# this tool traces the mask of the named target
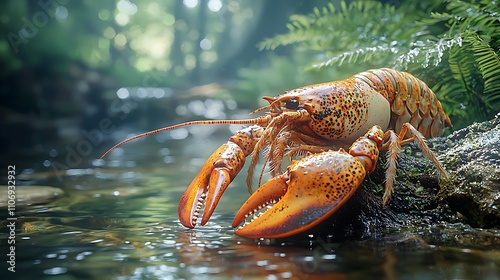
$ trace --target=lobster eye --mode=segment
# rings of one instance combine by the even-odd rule
[[[290,99],[285,101],[285,108],[293,110],[297,109],[299,106],[299,101],[295,99]]]

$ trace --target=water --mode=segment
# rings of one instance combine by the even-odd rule
[[[158,142],[155,138],[128,144],[104,161],[93,161],[88,166],[55,173],[52,169],[18,172],[18,185],[40,185],[60,187],[65,194],[53,202],[16,208],[15,253],[15,273],[9,272],[3,260],[1,275],[10,279],[274,279],[500,279],[499,231],[474,229],[457,225],[444,225],[427,228],[391,228],[362,238],[352,237],[337,243],[315,237],[299,242],[272,242],[268,240],[247,240],[234,235],[231,225],[233,215],[248,196],[243,172],[227,191],[208,225],[190,230],[180,224],[177,217],[177,204],[181,195],[210,151],[227,139],[225,134],[222,138],[204,140],[188,138]],[[1,251],[4,258],[10,249],[7,243],[9,231],[2,225],[1,240]],[[2,209],[2,220],[7,221],[7,209]]]

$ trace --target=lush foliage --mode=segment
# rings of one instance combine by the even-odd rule
[[[321,69],[346,64],[356,64],[359,69],[371,67],[390,67],[410,71],[428,83],[438,95],[457,128],[464,126],[473,121],[480,121],[492,118],[500,109],[500,62],[499,58],[500,42],[500,10],[498,1],[452,0],[442,2],[430,1],[405,1],[395,6],[374,1],[354,1],[348,5],[342,1],[338,9],[331,4],[308,15],[293,15],[288,26],[288,33],[264,40],[259,47],[263,49],[271,49],[292,44],[299,50],[316,51],[315,62],[306,66]]]

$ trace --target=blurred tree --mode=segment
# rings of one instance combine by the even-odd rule
[[[163,80],[159,82],[164,85],[177,85],[195,81],[199,82],[233,78],[237,68],[246,66],[260,55],[255,45],[263,38],[284,31],[284,23],[290,14],[298,11],[309,12],[317,1],[296,0],[256,1],[222,0],[193,0],[152,2],[143,0],[89,1],[73,1],[49,0],[33,1],[21,0],[2,2],[0,34],[7,41],[0,42],[0,61],[10,69],[18,69],[22,66],[40,64],[43,57],[48,54],[54,57],[59,57],[61,62],[78,61],[93,68],[100,69],[117,78],[122,85],[140,85],[144,75],[149,71],[164,71]],[[49,69],[57,66],[52,63],[44,65]]]
[[[231,79],[236,77],[238,68],[249,65],[260,56],[257,44],[264,37],[268,37],[284,31],[284,23],[292,12],[308,12],[321,0],[278,0],[274,1],[212,0],[153,1],[139,0],[78,1],[58,0],[11,0],[0,2],[0,99],[0,130],[12,132],[0,134],[0,146],[6,151],[17,151],[21,150],[41,152],[48,147],[42,144],[49,141],[75,141],[83,128],[93,128],[98,121],[107,116],[111,103],[117,99],[117,87],[158,87],[187,88],[206,83],[231,84]]]

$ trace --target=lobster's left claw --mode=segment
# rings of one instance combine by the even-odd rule
[[[233,226],[237,235],[248,238],[283,238],[307,231],[326,219],[339,209],[352,195],[364,179],[366,172],[362,163],[342,150],[336,151],[330,151],[312,155],[298,161],[293,162],[285,173],[272,179],[263,185],[254,193],[250,197],[239,210],[234,219]],[[257,216],[248,223],[238,227],[246,217]],[[263,213],[259,212],[262,208],[274,203],[275,204]]]
[[[244,165],[245,155],[241,148],[235,143],[228,141],[216,150],[206,161],[198,175],[194,178],[192,182],[186,190],[180,200],[178,208],[179,220],[186,228],[194,228],[204,202],[205,204],[205,209],[202,216],[201,225],[206,224],[214,211],[222,195],[228,186]]]

